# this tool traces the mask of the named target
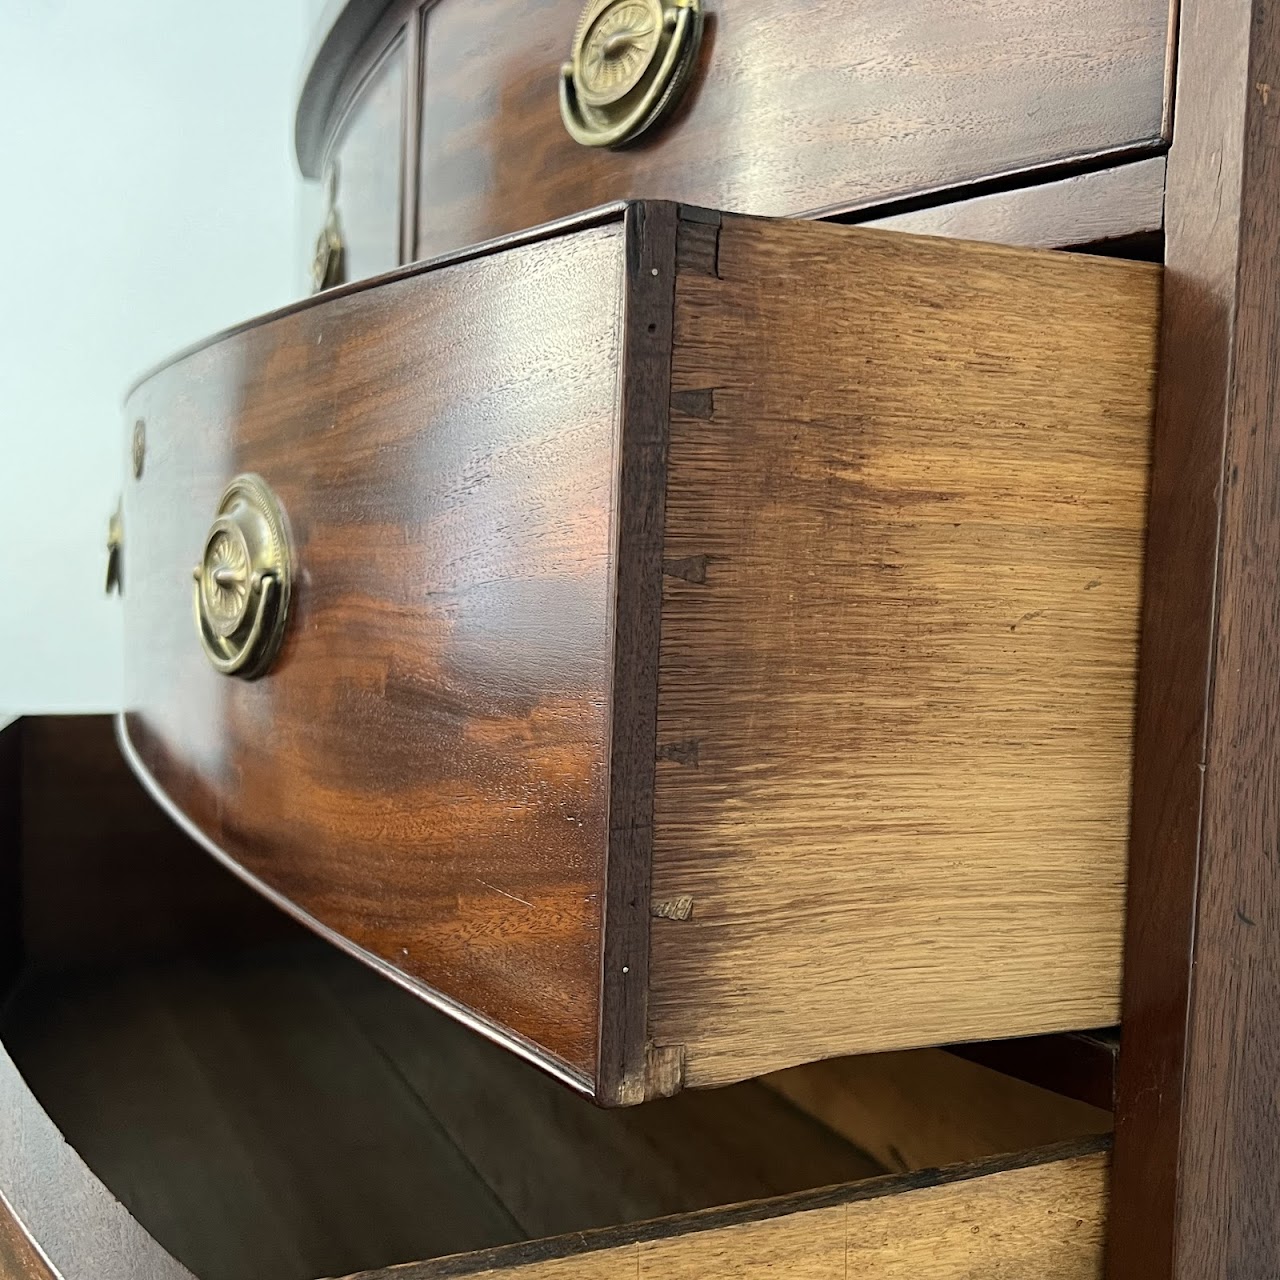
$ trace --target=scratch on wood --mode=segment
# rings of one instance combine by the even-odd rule
[[[531,908],[535,905],[530,902],[489,883],[477,878],[477,883],[499,894],[522,904]]]
[[[692,918],[693,912],[693,897],[689,895],[683,895],[676,898],[662,901],[654,902],[651,907],[651,913],[653,917],[658,918],[682,921]]]
[[[663,560],[663,572],[665,576],[677,578],[698,584],[705,584],[707,567],[709,559],[708,555],[702,554],[671,560]]]
[[[685,740],[659,745],[656,759],[668,761],[697,768],[699,764],[700,741],[696,739]]]

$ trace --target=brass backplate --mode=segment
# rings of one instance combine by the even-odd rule
[[[560,101],[562,118],[569,133],[584,146],[617,148],[629,144],[654,127],[675,105],[687,84],[696,61],[703,28],[702,0],[588,0],[575,34],[571,60],[561,68]]]
[[[203,546],[200,563],[193,569],[196,625],[202,648],[214,667],[222,673],[251,680],[265,673],[277,654],[285,632],[292,589],[292,551],[287,519],[277,497],[261,477],[248,473],[236,477],[223,492]]]

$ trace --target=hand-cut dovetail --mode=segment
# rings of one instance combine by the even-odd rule
[[[673,899],[655,902],[651,904],[651,915],[655,918],[683,921],[692,918],[694,901],[692,896],[683,895]]]
[[[672,392],[670,401],[672,410],[682,415],[702,420],[710,420],[714,413],[714,388],[706,388]]]
[[[721,226],[719,219],[693,220],[686,215],[681,218],[677,231],[676,264],[678,273],[694,273],[715,277],[719,277],[718,262],[719,241]]]
[[[664,744],[658,747],[656,758],[660,761],[669,761],[697,768],[699,764],[700,741],[696,739],[688,739]]]
[[[647,1046],[646,1063],[646,1094],[648,1098],[669,1097],[680,1091],[683,1085],[685,1070],[685,1048],[684,1044],[666,1045],[652,1045]]]
[[[704,554],[672,560],[663,560],[663,575],[699,584],[705,584],[709,557]]]

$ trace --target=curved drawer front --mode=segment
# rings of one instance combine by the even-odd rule
[[[411,985],[608,1102],[626,1102],[841,1054],[1108,1025],[1117,1015],[1132,723],[1159,270],[1138,264],[646,204],[614,208],[458,259],[301,305],[184,356],[143,383],[129,404],[147,443],[123,510],[130,741],[137,765],[217,850],[273,893]],[[236,598],[282,646],[225,675],[248,628],[218,612]],[[288,583],[268,518],[251,515],[259,481],[271,486],[292,528]],[[194,622],[192,566],[208,551],[200,579],[203,641]]]
[[[1033,169],[1155,149],[1163,142],[1170,11],[1167,0],[1089,0],[1069,5],[1036,5],[1017,0],[896,0],[866,4],[837,0],[705,0],[706,30],[694,74],[675,112],[628,150],[586,148],[572,139],[560,119],[559,70],[569,56],[584,0],[442,0],[426,10],[416,255],[424,258],[614,199],[633,197],[673,199],[755,214],[792,215],[893,201]]]
[[[205,835],[266,885],[375,956],[537,1043],[583,1079],[594,1076],[603,867],[610,641],[611,521],[619,365],[622,229],[617,221],[557,243],[523,247],[301,310],[226,338],[180,360],[144,382],[128,404],[129,418],[145,421],[146,463],[125,497],[129,737],[162,788]],[[193,622],[192,573],[224,485],[239,472],[259,473],[276,492],[291,525],[297,576],[283,650],[265,678],[249,682],[221,675],[204,659]]]
[[[401,262],[401,219],[399,206],[402,192],[404,142],[403,135],[407,66],[406,39],[400,34],[369,74],[338,126],[323,177],[331,200],[330,225],[341,247],[342,260],[333,274],[346,281],[365,278],[392,269]],[[317,285],[331,283],[320,269],[312,272]]]

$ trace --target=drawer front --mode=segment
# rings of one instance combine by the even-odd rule
[[[1071,5],[1028,5],[1019,0],[917,0],[855,4],[834,0],[795,5],[776,0],[704,0],[706,27],[696,71],[676,112],[629,150],[585,148],[570,137],[561,121],[557,86],[582,8],[581,0],[442,0],[426,12],[420,155],[417,257],[426,257],[626,196],[672,199],[755,214],[788,214],[869,205],[1106,154],[1156,149],[1164,138],[1170,13],[1167,0],[1089,0]]]
[[[472,255],[301,305],[182,357],[143,383],[130,403],[148,444],[124,507],[128,738],[140,768],[211,845],[267,889],[397,976],[608,1102],[625,1103],[832,1056],[1108,1025],[1117,1019],[1137,637],[1160,273],[1149,265],[645,204],[613,208]],[[248,471],[267,478],[293,525],[295,584],[282,649],[260,680],[218,674],[205,659],[192,618],[192,572],[226,481]]]
[[[623,230],[617,221],[554,243],[529,245],[298,309],[202,348],[147,379],[129,400],[128,419],[145,423],[145,462],[126,490],[127,738],[152,779],[203,835],[260,884],[385,964],[549,1054],[549,1064],[583,1084],[596,1075],[611,666],[612,501],[615,484]],[[250,471],[273,487],[291,525],[296,575],[284,647],[266,677],[250,681],[218,673],[205,658],[193,622],[192,573],[224,485]]]
[[[371,71],[338,126],[324,176],[342,249],[341,280],[356,280],[391,270],[401,261],[401,202],[404,146],[403,135],[407,73],[406,38],[400,34]]]

